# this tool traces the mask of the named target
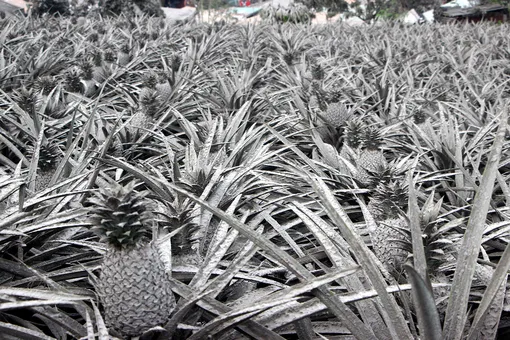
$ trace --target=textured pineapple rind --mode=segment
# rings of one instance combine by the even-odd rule
[[[406,261],[409,254],[409,252],[403,248],[398,241],[409,242],[409,240],[404,233],[400,232],[398,229],[407,229],[407,223],[404,218],[396,218],[392,219],[387,219],[377,223],[377,229],[369,231],[375,255],[378,257],[388,270],[392,271],[399,270]]]
[[[175,306],[175,299],[170,286],[169,276],[156,246],[152,243],[145,246],[124,250],[108,249],[103,262],[101,275],[96,288],[104,308],[106,322],[109,327],[114,329],[126,336],[139,336],[149,329],[165,323],[169,318]]]

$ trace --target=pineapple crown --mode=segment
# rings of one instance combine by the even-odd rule
[[[327,92],[327,101],[330,103],[334,103],[341,102],[342,98],[342,91],[338,89],[334,89],[336,90],[331,90]]]
[[[107,63],[108,62],[112,63],[116,61],[116,54],[113,49],[112,47],[109,47],[105,50],[104,55],[104,59]]]
[[[142,243],[147,242],[151,230],[150,221],[150,214],[147,209],[146,192],[134,192],[135,182],[133,181],[124,186],[115,183],[108,187],[99,189],[88,201],[91,213],[90,220],[93,225],[92,229],[100,238],[100,240],[119,250],[133,248]]]
[[[81,69],[81,74],[84,80],[92,80],[93,78],[93,69],[94,65],[90,62],[89,61],[85,61],[84,63],[80,65]]]
[[[373,127],[369,127],[364,131],[362,143],[363,141],[363,148],[367,149],[368,150],[379,150],[382,144],[383,140],[381,133],[379,130]]]
[[[55,168],[60,160],[61,156],[61,151],[56,141],[52,140],[47,140],[41,144],[39,151],[38,165],[41,170],[44,171],[50,170]],[[35,146],[36,145],[32,144],[27,147],[27,153],[31,159],[35,155]]]
[[[16,103],[26,112],[28,113],[32,113],[37,99],[35,94],[33,90],[31,89],[27,89],[24,87],[19,90],[18,95],[16,99]]]
[[[413,120],[415,124],[420,124],[424,123],[427,117],[427,116],[424,111],[420,110],[417,110],[413,112]]]
[[[167,62],[167,63],[172,70],[172,71],[177,72],[179,69],[182,62],[182,60],[181,56],[177,53],[173,53],[168,57]]]
[[[324,70],[320,64],[316,61],[314,61],[311,66],[311,72],[313,79],[317,80],[321,80],[324,79],[325,74]]]
[[[171,75],[164,71],[162,71],[158,73],[157,78],[158,84],[164,84],[169,82],[169,79],[171,79]]]
[[[82,92],[83,88],[83,84],[81,82],[82,72],[79,68],[75,66],[68,70],[65,74],[65,79],[66,89],[70,92],[74,92],[78,93]]]
[[[180,204],[177,199],[173,204],[168,204],[166,210],[170,213],[156,213],[160,218],[157,219],[158,225],[162,226],[170,232],[173,232],[178,229],[181,230],[171,238],[172,248],[172,254],[175,255],[187,254],[193,252],[192,246],[198,238],[198,232],[200,227],[195,223],[193,221],[194,217],[192,213],[193,210],[189,206]]]
[[[397,181],[391,181],[388,183],[379,183],[372,193],[371,199],[374,203],[378,220],[379,219],[385,219],[398,218],[400,215],[402,210],[406,209],[408,202],[408,192],[406,186]]]
[[[142,86],[151,89],[155,89],[155,88],[158,83],[158,75],[155,73],[151,71],[142,75]]]
[[[147,114],[151,115],[155,115],[155,114],[159,109],[161,103],[161,99],[159,94],[157,90],[154,90],[145,88],[141,90],[140,96],[140,100],[139,102],[142,108]]]
[[[427,223],[422,223],[422,236],[427,264],[427,266],[431,274],[434,274],[439,271],[440,267],[446,262],[448,257],[447,254],[452,252],[454,250],[453,243],[450,236],[446,234],[444,230],[442,230],[439,221],[434,221]]]
[[[43,95],[49,95],[53,89],[57,86],[57,82],[55,78],[51,76],[41,76],[40,78],[39,76],[35,82],[34,87],[37,92],[42,91]]]
[[[94,66],[100,66],[102,65],[103,57],[101,51],[97,51],[92,54],[92,61]]]
[[[126,43],[122,45],[120,49],[120,52],[127,54],[129,54],[131,50],[131,49],[128,43]]]
[[[397,173],[397,171],[394,166],[387,164],[378,164],[375,170],[373,171],[368,170],[370,175],[369,184],[369,188],[376,188],[380,184],[388,184],[401,178],[401,173]]]
[[[346,144],[355,149],[359,147],[362,143],[364,139],[363,138],[366,129],[365,125],[362,121],[358,119],[354,119],[347,122],[344,132],[344,140]]]

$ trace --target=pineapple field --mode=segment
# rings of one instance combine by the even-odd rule
[[[0,339],[306,339],[502,339],[510,337],[510,292],[508,282],[510,263],[510,134],[509,125],[510,83],[510,26],[484,23],[410,26],[390,22],[351,28],[341,23],[320,25],[264,20],[256,24],[234,24],[227,21],[172,23],[162,18],[139,16],[38,17],[30,16],[0,18]]]

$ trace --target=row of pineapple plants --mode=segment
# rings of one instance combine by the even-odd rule
[[[431,338],[420,314],[424,307],[411,297],[407,265],[412,263],[422,278],[430,278],[439,326],[434,331],[448,339],[471,337],[493,338],[504,333],[510,307],[506,287],[508,228],[508,126],[503,112],[507,109],[508,27],[487,25],[418,27],[387,25],[354,29],[339,25],[310,26],[268,23],[240,26],[223,23],[178,25],[156,18],[122,16],[81,20],[49,18],[5,19],[1,21],[0,84],[0,165],[1,332],[9,338],[127,338],[136,336],[197,339],[207,336],[267,339],[325,336],[389,339]]]

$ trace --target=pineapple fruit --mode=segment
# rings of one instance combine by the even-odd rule
[[[345,103],[337,102],[327,104],[327,107],[324,113],[324,110],[321,115],[324,121],[329,125],[335,128],[339,128],[343,126],[349,119],[352,115],[352,111],[348,109]]]
[[[90,97],[96,93],[98,89],[97,83],[94,77],[94,65],[89,61],[85,61],[80,65],[81,75],[81,79],[83,95],[87,97]]]
[[[406,219],[402,214],[407,204],[407,192],[403,186],[397,181],[391,181],[388,183],[379,183],[372,194],[369,202],[368,207],[376,223],[375,228],[370,228],[369,232],[373,247],[374,252],[389,272],[398,276],[402,271],[402,266],[406,261],[411,249],[407,245],[411,244],[408,224]]]
[[[55,77],[49,76],[42,76],[37,79],[34,83],[34,89],[37,93],[37,97],[35,107],[36,112],[40,112],[44,109],[43,113],[53,118],[58,119],[62,117],[65,112],[66,107],[64,103],[60,101],[59,97],[58,88],[58,83]]]
[[[131,133],[136,134],[140,130],[146,130],[150,128],[154,122],[155,115],[159,111],[161,103],[161,98],[157,90],[155,90],[148,88],[143,88],[140,94],[139,105],[139,109],[135,113],[132,118],[129,125],[129,129]]]
[[[56,141],[50,139],[42,143],[39,150],[38,167],[37,175],[35,179],[35,193],[45,189],[49,187],[51,180],[55,174],[59,163],[62,158],[62,153]],[[26,149],[30,159],[32,159],[35,151],[33,146],[30,146]]]
[[[118,65],[122,66],[126,66],[131,60],[131,49],[129,45],[130,44],[123,44],[117,53],[117,61]]]
[[[370,173],[375,172],[380,168],[386,166],[387,162],[381,149],[382,139],[380,132],[376,129],[372,127],[368,127],[364,132],[361,146],[355,160],[357,172],[355,177],[362,185],[368,185],[370,180]]]
[[[107,246],[107,252],[104,258],[100,277],[96,285],[97,292],[104,308],[105,318],[108,326],[124,336],[139,336],[151,328],[164,324],[168,319],[175,306],[175,299],[170,285],[169,276],[164,263],[160,255],[157,244],[149,241],[151,226],[151,215],[147,209],[147,204],[144,193],[139,193],[134,190],[135,184],[132,182],[125,186],[115,184],[111,187],[103,188],[89,200],[93,230]]]

